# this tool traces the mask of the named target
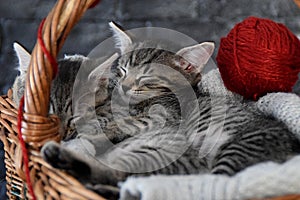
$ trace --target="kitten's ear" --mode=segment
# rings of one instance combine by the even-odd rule
[[[109,77],[110,68],[115,60],[118,58],[118,54],[116,53],[114,54],[100,65],[93,70],[92,71],[89,75],[88,78],[88,80],[100,80],[104,78],[104,79]]]
[[[204,66],[208,61],[212,54],[213,54],[215,46],[213,42],[205,42],[203,43],[188,47],[186,47],[182,49],[177,52],[177,56],[178,54],[195,67],[197,68],[197,71],[202,71],[202,70]],[[184,68],[189,66],[181,66],[184,67]]]
[[[29,52],[23,47],[19,44],[15,42],[13,45],[15,51],[17,55],[19,62],[19,68],[17,69],[20,73],[21,75],[25,73],[26,73],[30,63],[31,56]]]
[[[121,53],[121,54],[125,53],[128,48],[132,45],[132,41],[131,39],[119,25],[114,22],[110,22],[109,25],[110,26],[112,31],[113,31],[113,35],[115,39],[116,43],[116,47],[120,49]]]

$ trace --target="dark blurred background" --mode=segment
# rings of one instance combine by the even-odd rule
[[[84,17],[74,29],[69,36],[63,49],[61,52],[70,54],[77,53],[86,55],[98,44],[111,35],[107,23],[112,20],[119,22],[126,29],[149,26],[169,28],[186,34],[199,42],[207,40],[214,41],[218,44],[220,37],[225,36],[236,23],[251,15],[267,18],[283,23],[292,30],[295,34],[300,35],[300,9],[296,6],[292,0],[163,0],[102,0],[100,4],[93,9],[88,11]],[[0,0],[0,93],[4,94],[11,85],[17,73],[14,69],[17,65],[17,61],[12,47],[13,41],[18,41],[31,51],[35,43],[37,34],[37,29],[40,22],[47,14],[56,2],[55,0]]]
[[[111,36],[108,26],[108,22],[112,20],[119,22],[126,29],[150,26],[162,27],[172,29],[183,33],[198,41],[215,41],[218,49],[219,41],[221,37],[226,35],[234,25],[250,15],[271,19],[283,23],[293,31],[296,35],[300,35],[300,9],[296,6],[292,0],[143,0],[102,0],[102,2],[93,9],[88,11],[84,17],[73,30],[67,40],[60,56],[65,53],[70,54],[81,54],[86,55],[97,45],[105,39]],[[12,84],[17,73],[15,69],[17,65],[17,60],[12,47],[13,42],[17,41],[31,51],[35,43],[37,34],[37,29],[39,24],[56,2],[55,0],[0,0],[0,94],[5,94]],[[3,158],[2,143],[0,143],[0,199],[5,199],[3,195],[5,191],[4,180]]]

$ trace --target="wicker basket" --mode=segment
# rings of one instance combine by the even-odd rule
[[[50,140],[60,141],[58,133],[59,119],[55,116],[48,116],[48,108],[50,92],[50,86],[54,71],[50,62],[49,55],[45,55],[39,42],[37,42],[33,51],[25,91],[25,104],[22,125],[23,138],[26,144],[28,153],[30,176],[32,183],[35,196],[37,200],[48,199],[65,199],[73,200],[78,199],[82,200],[91,199],[96,200],[104,199],[97,194],[87,189],[73,177],[59,170],[53,168],[44,161],[40,156],[39,151],[43,144]],[[7,194],[10,199],[33,199],[29,192],[24,171],[24,163],[20,141],[18,138],[18,130],[17,126],[18,110],[16,106],[11,99],[11,90],[7,95],[0,97],[0,120],[1,132],[0,137],[4,144],[5,150],[6,177],[7,185]],[[52,57],[56,58],[58,52],[61,48],[67,36],[71,29],[77,22],[86,10],[97,2],[97,0],[58,0],[55,6],[49,14],[45,21],[42,31],[42,41]],[[300,195],[292,195],[288,196],[275,198],[272,200],[293,200],[300,199]]]
[[[103,199],[102,197],[87,189],[75,179],[69,175],[53,168],[44,161],[39,154],[39,150],[44,143],[50,140],[60,141],[60,137],[58,133],[59,119],[55,116],[48,116],[48,110],[50,91],[50,86],[54,72],[49,57],[57,58],[56,57],[71,29],[78,21],[87,9],[98,2],[95,0],[59,0],[45,19],[40,40],[42,40],[50,55],[44,55],[42,47],[38,41],[33,50],[27,79],[27,83],[25,91],[25,104],[22,125],[23,138],[27,145],[29,163],[30,175],[35,195],[37,200],[48,199],[68,199],[72,200],[77,199]],[[5,153],[7,192],[9,199],[32,199],[27,187],[21,145],[18,136],[17,122],[18,110],[11,99],[11,92],[6,96],[0,97],[0,107],[1,139],[4,143]]]

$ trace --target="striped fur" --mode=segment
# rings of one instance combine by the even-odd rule
[[[61,145],[52,142],[46,143],[41,152],[45,160],[55,167],[66,170],[86,185],[107,184],[114,185],[132,175],[167,174],[185,174],[210,173],[231,175],[254,164],[265,161],[270,161],[282,162],[300,151],[299,141],[288,131],[284,124],[269,118],[258,112],[254,105],[250,103],[221,97],[211,96],[197,87],[201,76],[199,71],[188,70],[189,64],[182,56],[159,48],[144,48],[145,42],[131,45],[131,51],[118,57],[114,63],[109,67],[110,71],[106,80],[96,90],[96,105],[97,121],[100,122],[102,131],[97,132],[93,124],[75,115],[72,104],[77,103],[71,98],[76,74],[83,62],[89,67],[96,66],[102,62],[82,59],[69,60],[61,62],[59,76],[54,80],[51,99],[52,110],[59,115],[63,122],[62,131],[66,139],[86,138],[95,148],[96,153],[92,156],[86,156],[74,152]],[[76,123],[83,125],[84,134],[80,136],[75,128]],[[94,91],[82,88],[88,92],[79,98],[85,99]],[[108,145],[103,133],[113,142],[115,146]],[[80,108],[89,115],[89,106]],[[85,75],[89,75],[92,70],[88,68]],[[79,78],[79,83],[86,81]]]
[[[118,144],[103,154],[101,147],[102,143],[93,138],[89,140],[93,144],[100,149],[93,158],[82,157],[55,143],[47,143],[42,150],[44,158],[55,167],[64,169],[75,176],[85,184],[109,184],[116,185],[118,181],[123,181],[128,175],[173,174],[210,173],[231,175],[254,164],[265,161],[270,161],[282,162],[300,151],[299,141],[288,131],[284,124],[269,118],[258,112],[252,103],[237,101],[223,97],[212,97],[198,89],[196,80],[201,74],[189,74],[183,70],[180,61],[181,57],[173,53],[159,49],[136,49],[119,57],[117,66],[124,71],[117,85],[118,93],[128,104],[132,116],[127,116],[119,109],[119,118],[109,121],[106,127],[106,134],[117,129],[109,128],[123,124],[126,136],[122,133],[111,133],[112,139]],[[155,105],[160,111],[164,109],[165,112],[155,112],[154,118],[149,116],[149,110]],[[171,70],[162,70],[161,65],[170,67]],[[154,125],[163,119],[162,127]],[[186,82],[182,82],[181,76],[185,78]],[[192,94],[187,92],[192,90]]]

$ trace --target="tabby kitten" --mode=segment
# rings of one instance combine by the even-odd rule
[[[50,107],[50,113],[56,113],[61,120],[61,126],[60,131],[63,136],[64,140],[68,140],[77,137],[78,133],[75,126],[77,121],[81,121],[81,116],[76,115],[73,111],[73,98],[72,100],[73,88],[75,82],[79,85],[84,86],[84,83],[91,81],[95,81],[95,77],[92,74],[96,67],[98,73],[101,73],[101,80],[97,82],[97,87],[91,88],[84,87],[85,93],[82,93],[82,98],[91,94],[97,94],[92,96],[93,97],[93,106],[97,107],[98,109],[99,116],[105,116],[111,113],[108,99],[110,98],[110,88],[114,87],[115,82],[110,80],[114,79],[116,74],[110,73],[110,68],[117,55],[115,53],[112,57],[104,62],[104,58],[96,59],[90,59],[81,55],[65,56],[65,58],[58,61],[58,68],[59,66],[58,74],[53,81],[51,86]],[[18,105],[20,100],[24,93],[27,70],[31,56],[20,44],[14,42],[14,48],[19,60],[19,67],[16,69],[19,71],[20,75],[16,77],[12,88],[13,90],[13,101]],[[104,128],[107,121],[105,117],[99,117],[100,127]],[[80,69],[81,76],[77,76]],[[73,91],[77,93],[81,91]],[[88,106],[83,108],[88,109]],[[86,101],[85,103],[90,103]]]
[[[116,64],[118,58],[118,54],[114,54],[105,61],[105,58],[91,59],[80,55],[68,56],[58,61],[59,71],[52,83],[50,101],[50,113],[56,113],[61,121],[60,133],[62,134],[64,142],[76,138],[87,138],[95,145],[104,152],[115,143],[117,143],[133,135],[139,134],[142,129],[146,129],[150,126],[160,126],[163,120],[160,114],[156,114],[153,108],[149,112],[137,112],[135,108],[125,109],[117,105],[113,118],[111,107],[111,95],[118,82],[121,73]],[[31,56],[19,43],[14,43],[14,48],[19,60],[19,69],[20,75],[16,77],[13,87],[13,100],[17,105],[24,93],[25,83],[28,68]],[[128,120],[132,121],[130,125],[126,126]],[[118,124],[123,124],[121,130]],[[117,102],[122,104],[121,100]]]
[[[103,153],[96,153],[93,158],[83,157],[54,142],[47,143],[42,149],[41,153],[44,159],[54,167],[65,170],[77,178],[84,184],[105,184],[116,185],[120,181],[124,181],[129,175],[170,174],[189,174],[208,173],[232,175],[245,168],[260,162],[267,161],[283,162],[290,157],[300,152],[300,143],[287,129],[283,123],[266,117],[249,104],[224,97],[212,97],[197,87],[201,80],[201,71],[213,52],[215,46],[208,42],[184,48],[175,53],[164,50],[158,46],[154,48],[143,48],[144,42],[133,42],[131,38],[115,24],[110,23],[121,52],[116,62],[118,68],[122,73],[117,85],[118,93],[127,103],[139,113],[147,112],[154,106],[158,106],[159,110],[165,110],[162,114],[165,121],[163,127],[148,127],[142,130],[136,135],[120,141],[117,145]],[[133,122],[124,120],[124,126],[134,126]]]

